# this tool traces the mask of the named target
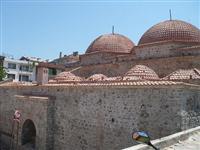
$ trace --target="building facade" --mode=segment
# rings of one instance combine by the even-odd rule
[[[109,77],[123,75],[130,69],[136,65],[144,65],[152,69],[162,78],[175,71],[181,69],[199,68],[199,62],[200,48],[199,43],[200,41],[199,36],[200,32],[198,28],[194,26],[189,23],[179,20],[168,20],[159,23],[153,26],[143,34],[139,41],[137,45],[128,38],[123,35],[115,33],[108,34],[102,35],[96,38],[88,47],[85,54],[80,55],[78,60],[71,63],[64,63],[64,61],[60,61],[61,64],[64,64],[69,71],[75,69],[73,72],[75,75],[88,78],[90,76],[94,74],[103,74]]]
[[[4,67],[7,73],[7,77],[5,78],[9,78],[16,82],[21,81],[29,82],[36,81],[36,65],[38,65],[32,62],[21,60],[12,59],[8,58],[5,58],[3,64]]]
[[[113,150],[126,148],[136,144],[132,140],[131,135],[133,131],[144,130],[148,131],[153,139],[159,138],[168,135],[200,125],[200,30],[192,25],[183,21],[177,20],[168,20],[155,25],[145,32],[137,45],[128,38],[119,34],[113,33],[100,36],[91,43],[87,49],[85,54],[78,56],[76,61],[69,62],[70,58],[55,61],[54,63],[65,65],[65,70],[47,82],[47,68],[51,68],[50,64],[43,64],[39,65],[41,72],[41,82],[44,85],[5,84],[1,85],[0,92],[1,100],[0,111],[1,139],[6,143],[12,142],[20,149],[55,150],[66,150],[70,149],[79,150]],[[12,126],[12,115],[16,109],[21,111],[22,116],[20,119],[18,130],[15,130],[14,139],[10,133]]]

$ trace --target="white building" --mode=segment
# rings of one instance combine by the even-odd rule
[[[36,81],[36,65],[38,64],[30,61],[19,60],[7,58],[5,58],[3,64],[4,67],[7,73],[7,78],[12,78],[14,82],[23,81],[28,81],[26,82]]]

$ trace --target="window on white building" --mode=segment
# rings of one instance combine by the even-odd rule
[[[20,71],[30,71],[29,68],[29,66],[25,65],[20,65]]]
[[[8,63],[8,68],[11,69],[16,69],[16,64],[12,63]]]
[[[15,74],[7,74],[7,78],[10,79],[15,79]]]
[[[19,81],[29,81],[29,76],[27,75],[19,75]]]

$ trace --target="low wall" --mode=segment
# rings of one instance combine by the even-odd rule
[[[152,141],[152,144],[161,149],[167,147],[171,146],[172,145],[180,142],[181,141],[185,140],[194,134],[198,132],[200,132],[200,126],[198,126],[198,127],[187,130],[165,137],[155,140]],[[150,147],[144,144],[140,144],[140,145],[133,146],[122,150],[149,150],[150,148]]]
[[[136,85],[132,84],[122,85],[118,84],[106,85],[92,85],[88,84],[84,85],[58,85],[36,86],[1,86],[0,91],[0,120],[1,130],[9,133],[11,129],[11,120],[13,113],[16,108],[22,110],[24,120],[27,118],[33,120],[37,131],[37,141],[38,149],[59,150],[73,149],[80,150],[88,150],[92,149],[103,150],[107,149],[111,150],[124,148],[134,145],[131,136],[133,130],[147,130],[151,133],[153,139],[159,138],[165,136],[199,125],[200,119],[199,111],[200,103],[200,87],[182,83],[164,84],[159,85],[156,81],[154,85],[140,84]],[[30,98],[35,97],[48,97],[46,101]],[[14,97],[19,94],[22,98]]]

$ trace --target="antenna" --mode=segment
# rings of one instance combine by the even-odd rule
[[[112,27],[112,34],[114,34],[114,24]]]
[[[171,22],[172,18],[171,9],[169,9],[170,19]]]

